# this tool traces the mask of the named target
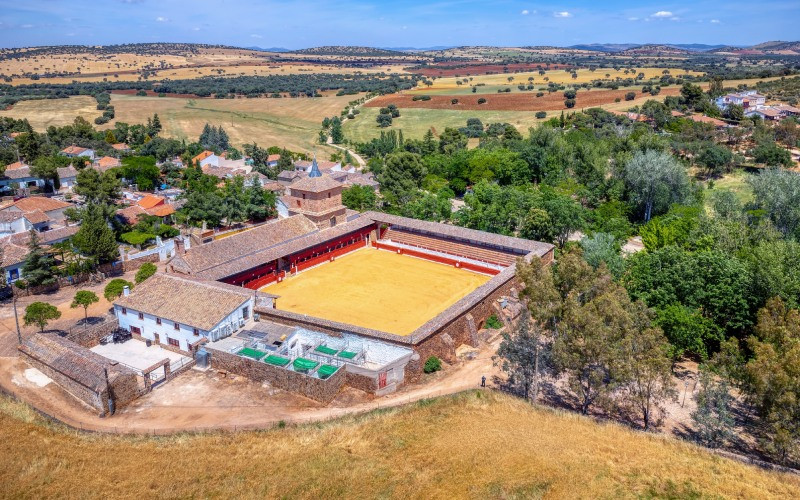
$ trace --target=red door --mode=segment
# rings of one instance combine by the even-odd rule
[[[379,389],[382,388],[386,387],[387,374],[386,372],[383,372],[379,373],[379,381],[378,379],[379,385]]]

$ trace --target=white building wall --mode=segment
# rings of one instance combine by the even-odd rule
[[[151,340],[155,340],[155,334],[159,334],[159,343],[168,344],[168,339],[177,339],[180,345],[176,346],[185,351],[189,351],[189,344],[193,344],[204,337],[210,339],[210,331],[198,329],[198,335],[194,335],[194,325],[179,324],[180,329],[176,330],[173,321],[167,318],[162,318],[159,326],[156,316],[143,313],[143,319],[139,319],[139,311],[128,308],[124,315],[121,306],[115,304],[114,309],[121,328],[131,331],[131,327],[139,328],[142,337]],[[216,325],[212,330],[227,326],[239,328],[239,324],[243,319],[243,309],[248,308],[248,318],[252,318],[253,312],[253,299],[249,298]]]

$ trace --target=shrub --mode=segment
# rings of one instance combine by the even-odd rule
[[[494,329],[498,329],[502,328],[503,324],[502,323],[497,316],[493,314],[486,320],[485,325],[487,328]]]
[[[486,101],[486,99],[484,98],[479,98],[477,102],[479,104],[484,104]]]
[[[439,358],[435,356],[431,356],[425,361],[424,368],[424,373],[433,373],[441,370],[441,362]]]
[[[574,107],[576,103],[575,99],[566,99],[564,102],[564,103],[567,108],[572,108]]]
[[[156,235],[150,233],[146,233],[138,231],[132,231],[130,232],[123,233],[119,236],[121,240],[131,245],[138,246],[142,245],[147,242],[155,239]]]
[[[454,104],[458,104],[459,100],[455,98],[451,99],[451,104],[456,105]]]
[[[547,115],[548,114],[544,111],[538,111],[537,113],[536,111],[535,117],[538,119],[542,119],[546,117]]]
[[[108,283],[104,289],[104,297],[110,302],[122,295],[124,287],[127,286],[131,289],[133,288],[133,284],[121,278],[117,278],[112,280]]]
[[[635,99],[636,95],[635,92],[627,92],[624,97],[626,101],[630,101],[634,99]]]
[[[140,91],[137,91],[136,96],[147,96],[147,95],[146,91],[142,90],[138,90]]]
[[[157,272],[157,268],[155,264],[149,262],[143,264],[139,269],[135,275],[135,283],[139,284],[146,280]]]
[[[563,94],[566,99],[574,99],[576,96],[576,91],[574,90],[565,90]]]

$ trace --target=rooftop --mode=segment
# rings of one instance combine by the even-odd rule
[[[13,203],[15,207],[24,212],[31,212],[36,210],[40,210],[44,212],[68,208],[72,206],[72,204],[52,198],[37,196],[30,197],[22,198]]]
[[[252,290],[213,281],[202,281],[177,275],[160,273],[154,275],[131,290],[129,295],[120,297],[113,304],[207,331],[211,330],[243,303],[255,295]]]
[[[319,177],[305,177],[297,180],[290,185],[290,189],[315,193],[322,192],[337,188],[343,186],[341,182],[337,181],[327,174],[324,174]]]

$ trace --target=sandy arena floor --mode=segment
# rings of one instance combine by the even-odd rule
[[[297,276],[260,289],[279,296],[276,308],[406,336],[491,278],[487,276],[416,258],[370,248],[365,248],[338,258],[334,261],[303,272]]]

